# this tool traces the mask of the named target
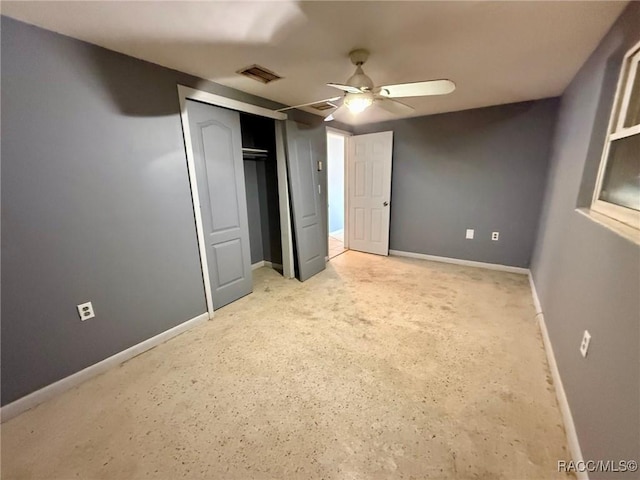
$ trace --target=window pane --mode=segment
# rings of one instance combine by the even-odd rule
[[[601,200],[640,211],[640,134],[628,137],[611,142],[606,170],[600,197]]]
[[[640,124],[640,73],[638,69],[640,65],[636,65],[635,78],[629,78],[629,81],[633,82],[631,93],[630,100],[625,117],[624,127],[629,127]],[[634,60],[638,63],[638,58]]]

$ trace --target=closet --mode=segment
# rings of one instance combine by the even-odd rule
[[[264,266],[273,268],[282,274],[282,248],[278,188],[278,179],[275,138],[275,124],[273,119],[248,114],[240,113],[242,147],[251,257],[251,263],[253,268]]]
[[[208,314],[252,292],[253,288],[252,267],[267,266],[278,270],[287,278],[296,277],[303,282],[325,268],[326,242],[323,194],[319,177],[326,154],[326,137],[323,125],[308,126],[288,120],[285,114],[178,85],[188,169]]]

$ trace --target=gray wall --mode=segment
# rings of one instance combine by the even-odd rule
[[[272,262],[276,265],[282,265],[282,252],[281,231],[278,188],[277,162],[274,156],[269,159],[258,163],[258,170],[259,190],[262,236],[264,260]]]
[[[244,162],[247,203],[252,264],[265,260],[278,265],[282,265],[282,252],[280,218],[278,195],[277,165],[275,157],[267,159],[255,160],[245,159]]]
[[[2,189],[2,404],[6,404],[200,314],[206,311],[179,112],[177,82],[269,108],[279,108],[277,104],[183,74],[2,17]],[[92,300],[97,318],[81,323],[74,305]]]
[[[557,98],[414,118],[357,127],[356,134],[393,130],[394,134],[390,238],[390,249],[528,268],[533,248],[544,190],[549,150],[558,104]],[[465,240],[466,228],[475,228],[475,240]],[[500,241],[491,241],[491,231],[500,231]]]
[[[571,408],[583,454],[586,459],[639,459],[640,439],[640,247],[575,211],[594,190],[595,176],[600,160],[621,60],[626,50],[640,40],[640,3],[632,3],[623,14],[586,63],[563,95],[551,158],[550,174],[532,267],[532,271],[560,372]],[[582,358],[578,350],[584,329],[592,334],[588,357]],[[590,478],[640,478],[640,473],[625,475],[590,474]]]
[[[263,243],[261,220],[260,197],[258,181],[258,161],[244,159],[244,169],[247,204],[251,257],[251,263],[254,264],[264,260]]]

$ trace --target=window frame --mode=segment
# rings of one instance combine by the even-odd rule
[[[601,193],[607,166],[609,152],[613,141],[640,134],[640,124],[624,128],[625,120],[633,90],[634,79],[640,80],[640,42],[638,42],[624,56],[619,76],[611,115],[596,182],[592,199],[591,210],[604,215],[634,228],[640,230],[640,211],[608,202],[599,198]]]

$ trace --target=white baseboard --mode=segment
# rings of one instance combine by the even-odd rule
[[[529,281],[532,294],[533,302],[536,314],[542,314],[542,309],[537,292],[533,279],[533,278],[530,270],[528,274]]]
[[[578,462],[584,461],[580,446],[572,415],[560,375],[546,325],[543,312],[531,272],[529,272],[529,279],[535,308],[546,354],[549,367],[552,377],[557,399],[563,419],[569,450],[573,461]],[[576,474],[578,480],[589,480],[588,473],[578,471]]]
[[[259,268],[265,267],[277,269],[281,269],[283,268],[282,264],[274,263],[270,261],[263,260],[252,264],[252,270],[255,270]]]
[[[204,313],[146,340],[71,375],[53,383],[4,406],[0,410],[0,422],[4,422],[84,382],[89,379],[98,375],[184,332],[209,319],[209,313]]]
[[[526,275],[530,272],[527,268],[518,267],[496,264],[480,262],[460,259],[430,255],[418,253],[395,250],[389,250],[390,255],[412,258],[420,259],[452,264],[482,268]]]

